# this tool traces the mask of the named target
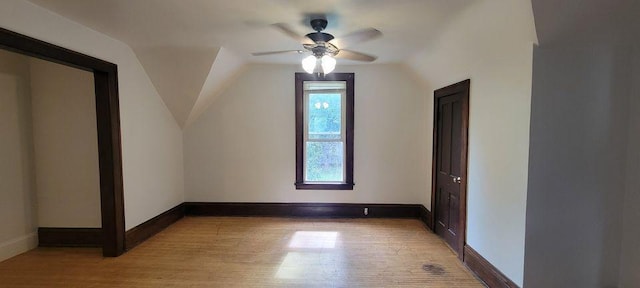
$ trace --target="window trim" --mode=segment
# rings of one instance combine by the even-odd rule
[[[353,178],[353,170],[354,148],[353,144],[354,126],[354,73],[332,73],[327,75],[302,73],[295,73],[295,91],[296,143],[296,180],[295,185],[297,190],[353,190],[354,183]],[[345,116],[345,178],[343,183],[310,183],[304,181],[304,146],[305,142],[304,137],[305,130],[304,123],[305,112],[304,101],[304,81],[346,81]]]

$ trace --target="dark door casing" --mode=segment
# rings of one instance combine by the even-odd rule
[[[443,238],[446,242],[458,255],[462,260],[465,241],[466,219],[467,149],[468,114],[469,92],[470,81],[466,80],[434,91],[435,102],[434,109],[434,136],[432,204],[434,232]]]
[[[125,229],[123,184],[120,121],[117,65],[103,60],[86,55],[5,29],[0,28],[0,48],[25,55],[88,71],[94,73],[94,80],[96,103],[96,112],[98,143],[101,207],[103,246],[103,255],[107,257],[117,257],[125,252]]]

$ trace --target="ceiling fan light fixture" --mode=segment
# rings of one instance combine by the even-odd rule
[[[317,58],[313,55],[309,55],[311,56],[305,57],[302,61],[302,66],[305,71],[310,74],[312,74],[317,64]]]
[[[328,74],[332,72],[335,68],[336,64],[336,60],[332,57],[328,55],[324,55],[321,59],[321,64],[323,71],[324,74]]]
[[[302,66],[307,73],[313,74],[314,70],[322,68],[322,74],[330,74],[335,69],[336,63],[335,57],[356,61],[369,62],[375,61],[377,57],[354,51],[341,49],[361,42],[369,41],[382,36],[381,32],[374,28],[366,28],[346,35],[340,38],[336,38],[332,35],[328,33],[322,32],[327,26],[327,22],[326,18],[319,17],[310,21],[311,26],[315,32],[309,33],[304,36],[300,35],[291,29],[287,24],[281,23],[272,24],[272,26],[278,29],[283,33],[301,43],[304,50],[290,50],[252,53],[253,56],[263,56],[277,54],[299,53],[310,52],[311,56],[305,57],[302,61]]]

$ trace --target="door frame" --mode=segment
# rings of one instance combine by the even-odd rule
[[[431,208],[432,214],[430,226],[435,230],[436,212],[436,190],[437,172],[438,126],[438,120],[439,114],[438,103],[441,98],[462,92],[462,126],[461,147],[462,153],[461,158],[461,173],[459,213],[460,214],[458,226],[461,230],[457,233],[458,237],[458,247],[452,247],[458,254],[458,259],[463,260],[464,256],[464,247],[466,243],[467,188],[468,162],[468,137],[469,115],[469,103],[470,79],[462,81],[434,91],[434,104],[433,108],[434,112],[433,131],[432,155]]]
[[[84,70],[93,73],[95,89],[99,166],[102,230],[103,243],[102,247],[104,257],[117,257],[125,252],[125,226],[124,209],[120,120],[117,65],[112,63],[45,42],[37,39],[2,28],[0,28],[0,48],[21,54]]]

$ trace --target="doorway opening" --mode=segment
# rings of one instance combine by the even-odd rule
[[[95,100],[99,171],[102,242],[103,255],[107,257],[115,257],[124,253],[125,233],[121,146],[117,72],[117,66],[114,64],[14,32],[0,28],[0,48],[21,54],[84,70],[93,73],[95,92]]]

